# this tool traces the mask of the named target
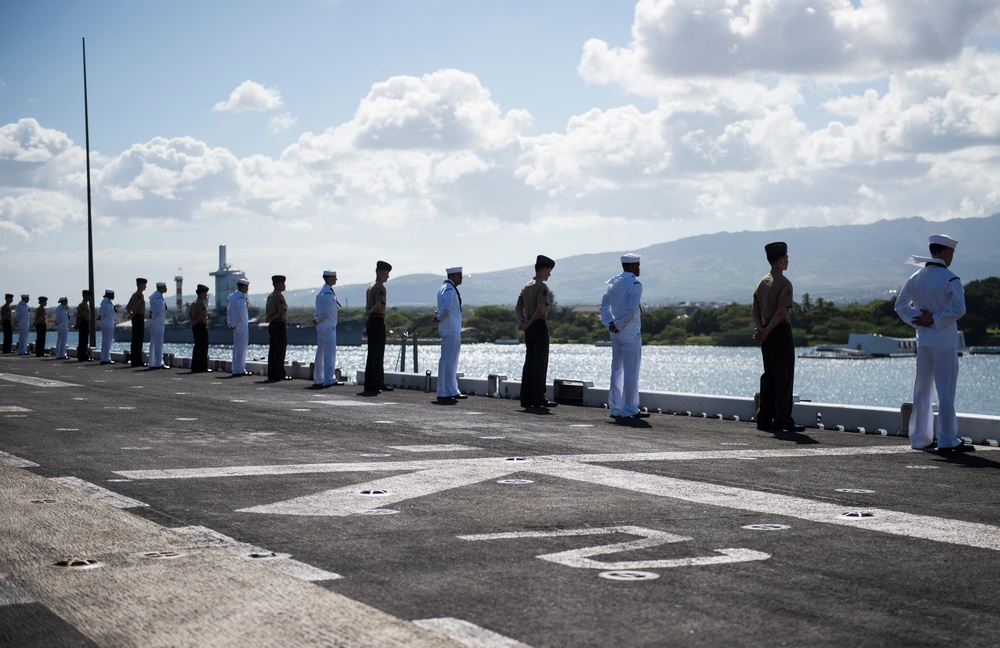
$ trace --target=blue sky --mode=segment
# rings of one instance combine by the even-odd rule
[[[540,252],[556,258],[606,250],[612,263],[618,252],[703,233],[866,222],[917,215],[933,220],[987,216],[1000,210],[1000,51],[1000,10],[993,0],[823,0],[689,0],[502,2],[363,0],[268,2],[0,2],[0,274],[5,292],[78,295],[86,272],[81,39],[86,36],[98,289],[129,290],[134,275],[169,281],[180,266],[189,288],[216,267],[218,244],[227,244],[230,263],[248,272],[252,292],[265,291],[271,273],[287,274],[289,289],[319,286],[322,269],[337,269],[341,283],[369,282],[377,258],[391,261],[398,275],[463,265],[469,274],[527,264]]]

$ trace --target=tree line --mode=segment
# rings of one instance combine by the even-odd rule
[[[642,307],[643,344],[676,345],[754,346],[750,304],[731,303],[693,309],[688,313],[678,307]],[[851,333],[873,333],[894,337],[913,337],[915,330],[903,323],[894,310],[894,299],[876,300],[863,304],[853,303],[841,306],[822,298],[804,293],[793,309],[792,322],[796,345],[846,344]],[[969,345],[1000,344],[1000,276],[970,282],[965,288],[967,313],[958,323]],[[577,343],[590,344],[607,340],[608,336],[596,308],[565,307],[555,303],[550,309],[547,319],[552,343]],[[463,338],[483,342],[499,340],[525,340],[512,306],[479,306],[465,309],[463,327],[474,329]],[[386,316],[387,327],[395,338],[404,333],[426,339],[439,338],[432,308],[407,308],[391,307]]]

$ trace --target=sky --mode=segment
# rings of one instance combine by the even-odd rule
[[[5,293],[75,297],[87,284],[87,162],[84,111],[83,38],[86,46],[95,289],[130,293],[136,276],[171,283],[179,270],[188,294],[218,266],[218,245],[227,245],[227,261],[251,279],[251,293],[269,291],[271,274],[286,274],[288,289],[319,287],[325,269],[337,270],[339,283],[368,283],[380,258],[392,263],[394,276],[463,267],[469,284],[477,273],[533,264],[535,257],[608,252],[611,270],[619,253],[700,234],[865,223],[917,215],[935,221],[1000,213],[1000,4],[993,0],[508,0],[230,0],[161,2],[49,0],[0,0],[0,284]]]

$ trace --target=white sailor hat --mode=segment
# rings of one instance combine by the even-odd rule
[[[453,266],[455,267],[450,267],[446,269],[446,274],[448,275],[452,274],[461,273],[463,272],[463,268],[460,266]]]
[[[331,277],[337,277],[337,272],[333,270],[324,270],[322,275],[324,278]]]
[[[250,281],[247,278],[243,277],[244,278],[240,278],[237,282],[238,285],[249,285]]]
[[[641,255],[633,253],[627,253],[620,256],[620,263],[627,264],[640,263],[640,257]]]
[[[156,282],[156,284],[157,288],[162,287],[166,287],[166,283],[161,281],[160,282]]]
[[[21,299],[29,299],[30,297],[30,295],[26,293],[24,293],[20,295]]]
[[[928,243],[934,245],[932,244],[942,245],[953,249],[957,247],[958,241],[957,241],[946,235],[941,234],[939,235],[932,235],[928,237]]]
[[[115,292],[113,289],[106,289],[104,293],[105,297],[110,297],[114,296]]]
[[[68,303],[68,297],[64,296],[61,296],[58,300],[59,303],[64,302]]]

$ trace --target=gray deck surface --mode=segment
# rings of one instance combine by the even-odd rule
[[[313,391],[306,380],[266,384],[263,379],[27,357],[1,356],[0,369],[0,645],[7,646],[561,646],[999,646],[997,587],[1000,575],[1000,455],[993,447],[955,458],[910,450],[905,439],[819,430],[776,437],[748,423],[656,414],[632,425],[614,424],[603,409],[561,406],[546,414],[525,413],[514,401],[473,396],[452,406],[435,404],[433,394],[399,390],[367,399],[352,385]],[[52,563],[69,558],[99,562],[89,569],[59,568]]]

